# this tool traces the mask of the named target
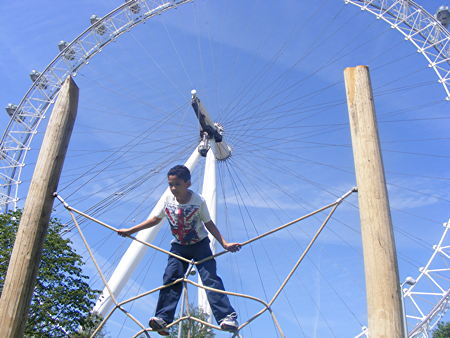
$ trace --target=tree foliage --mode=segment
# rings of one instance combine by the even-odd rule
[[[450,322],[446,322],[446,323],[441,322],[439,323],[438,323],[437,327],[433,332],[433,338],[449,338],[450,336]]]
[[[75,336],[80,337],[84,336],[94,328],[100,319],[96,316],[89,314],[100,291],[91,289],[87,282],[88,277],[83,275],[81,267],[84,263],[81,256],[77,254],[71,246],[72,242],[68,239],[63,238],[61,234],[63,226],[59,220],[52,218],[49,223],[48,232],[44,245],[36,284],[33,295],[25,331],[25,336],[42,336],[60,337]],[[20,211],[0,215],[0,293],[2,293],[8,265],[21,215]]]
[[[198,322],[191,320],[183,320],[181,325],[182,325],[181,337],[186,338],[211,338],[215,337],[215,335],[212,330],[212,329]],[[207,321],[207,314],[200,309],[190,304],[190,312],[191,316],[198,318],[204,321]],[[178,336],[179,324],[170,328],[170,333],[169,338],[177,338]]]

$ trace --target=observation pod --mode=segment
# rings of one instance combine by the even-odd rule
[[[141,9],[139,5],[136,0],[125,0],[125,4],[126,2],[127,4],[128,2],[130,11],[134,14],[138,14],[139,13]]]
[[[71,48],[70,48],[62,55],[68,60],[74,60],[75,58],[75,50]],[[69,43],[63,40],[58,43],[58,48],[61,53],[63,51],[68,47]]]
[[[22,112],[22,110],[18,110],[18,106],[14,104],[9,103],[5,108],[6,111],[10,118],[14,118],[14,120],[18,122],[22,122],[23,120],[24,119],[20,116]]]
[[[106,29],[105,25],[101,24],[95,28],[96,33],[100,35],[104,35],[106,33]],[[102,19],[97,16],[98,15],[93,14],[92,16],[91,14],[90,21],[91,25],[95,25]]]
[[[436,19],[447,29],[450,23],[450,11],[448,6],[440,6],[437,11],[435,15]]]
[[[36,83],[36,86],[41,89],[47,89],[48,85],[48,81],[45,76],[44,76],[39,72],[33,69],[29,75],[33,83]]]
[[[9,103],[5,108],[5,109],[7,113],[10,117],[13,117],[14,114],[17,109],[17,105]]]

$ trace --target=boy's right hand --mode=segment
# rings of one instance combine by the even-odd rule
[[[119,235],[123,237],[129,236],[134,233],[133,232],[131,229],[124,228],[122,229],[118,229],[117,231],[118,235]]]
[[[223,244],[223,248],[228,251],[233,252],[237,252],[241,249],[242,245],[239,243],[232,243],[224,242]]]

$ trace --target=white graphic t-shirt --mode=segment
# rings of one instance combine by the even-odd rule
[[[169,194],[163,203],[157,205],[151,215],[163,219],[161,218],[167,217],[174,238],[173,242],[183,245],[189,245],[194,244],[202,240],[208,236],[208,233],[203,223],[207,222],[211,220],[206,203],[202,196],[196,193],[191,191],[191,198],[188,203],[182,204],[178,202],[173,194]]]

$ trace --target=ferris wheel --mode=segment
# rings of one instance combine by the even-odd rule
[[[34,83],[18,105],[8,105],[7,110],[10,119],[2,138],[0,155],[2,174],[1,204],[4,212],[17,206],[23,173],[31,145],[48,110],[54,101],[65,78],[70,75],[89,78],[88,85],[107,88],[109,96],[127,95],[142,102],[147,109],[153,112],[152,116],[139,115],[142,122],[148,119],[151,124],[146,130],[139,129],[139,122],[132,127],[128,144],[111,148],[107,156],[101,160],[91,159],[97,169],[79,167],[75,174],[68,173],[62,187],[77,203],[81,203],[85,196],[76,193],[92,184],[109,170],[113,161],[126,169],[128,161],[144,172],[133,178],[130,172],[120,175],[117,183],[105,180],[102,189],[110,185],[111,191],[103,195],[98,193],[99,188],[93,189],[101,201],[84,208],[96,215],[102,215],[148,183],[162,190],[162,177],[168,164],[177,161],[184,161],[191,150],[197,146],[200,129],[193,113],[189,111],[192,101],[188,91],[177,83],[178,75],[172,74],[171,65],[164,64],[164,53],[142,45],[140,23],[156,21],[161,24],[159,34],[178,29],[176,20],[161,25],[163,18],[172,16],[178,20],[182,11],[190,11],[191,20],[200,22],[206,12],[204,2],[194,3],[190,1],[135,1],[127,2],[102,17],[94,15],[90,17],[91,26],[70,42],[61,41],[58,46],[61,53],[41,72],[33,71],[30,75]],[[252,209],[262,208],[280,203],[279,199],[268,195],[257,186],[249,193],[238,172],[248,173],[262,171],[261,176],[275,194],[282,192],[290,202],[284,209],[279,207],[273,216],[265,215],[272,224],[292,216],[296,207],[307,211],[311,206],[310,201],[300,198],[280,184],[294,180],[301,185],[310,185],[330,197],[339,197],[338,191],[312,179],[314,172],[324,168],[333,168],[336,160],[334,151],[326,151],[330,162],[309,153],[311,149],[331,146],[322,138],[313,138],[320,134],[332,135],[342,128],[342,119],[332,119],[321,125],[318,120],[307,120],[317,113],[332,107],[338,107],[341,102],[325,100],[318,103],[309,98],[316,98],[319,91],[334,87],[335,83],[315,85],[317,89],[296,94],[296,102],[291,95],[303,84],[289,74],[300,61],[283,57],[289,50],[261,39],[255,47],[265,61],[238,93],[232,88],[226,88],[233,100],[220,104],[219,85],[206,79],[199,88],[192,74],[207,78],[208,71],[219,73],[219,61],[230,58],[230,77],[240,80],[235,71],[245,73],[252,64],[246,59],[244,69],[233,69],[232,65],[240,63],[230,50],[222,55],[214,55],[209,45],[214,44],[214,38],[206,35],[204,45],[192,38],[191,50],[204,48],[210,59],[189,73],[189,47],[173,35],[167,34],[165,48],[171,49],[172,59],[179,61],[179,70],[190,89],[197,88],[203,100],[216,112],[221,111],[213,121],[229,141],[232,156],[228,159],[222,158],[218,166],[218,181],[222,180],[221,205],[242,214],[242,220],[237,220],[228,214],[226,222],[249,222],[249,232],[258,231]],[[435,18],[413,1],[346,1],[374,15],[402,34],[424,57],[438,79],[441,97],[449,99],[449,31]],[[404,291],[410,336],[427,335],[448,309],[448,285],[446,278],[445,261],[448,257],[446,225],[436,240],[436,246],[425,249],[430,251],[429,260],[421,262],[424,266],[414,277],[415,283]],[[174,94],[162,100],[162,104],[149,103],[144,96],[132,96],[126,87],[113,88],[122,80],[119,76],[112,82],[101,74],[102,65],[93,57],[104,50],[117,48],[111,43],[119,40],[126,33],[141,48],[141,52]],[[150,160],[132,161],[132,154],[144,153],[146,142],[157,145],[155,153],[149,155]],[[336,55],[327,55],[327,67],[352,50],[337,49]],[[298,173],[292,164],[294,160],[317,169]],[[315,41],[310,41],[312,48],[303,50],[305,60],[318,46]],[[89,124],[101,130],[105,122],[93,120]],[[144,211],[134,211],[127,221],[143,215]],[[304,99],[300,117],[296,118],[297,106]],[[337,167],[337,171],[351,171],[351,165]],[[177,96],[179,105],[165,106]],[[264,282],[264,274],[258,267],[255,272]],[[323,38],[332,38],[332,33],[322,30]],[[306,157],[296,153],[299,146],[307,153]],[[256,186],[259,180],[254,177],[245,177]],[[327,7],[314,8],[314,13],[318,14]],[[282,43],[294,43],[292,37],[287,37]],[[388,90],[413,90],[404,86]],[[333,149],[344,146],[333,140]],[[179,144],[175,153],[168,152],[175,144]],[[323,67],[309,70],[317,75]],[[274,71],[279,65],[285,62],[283,70]],[[138,78],[138,71],[134,70],[130,77]],[[336,19],[346,9],[330,17]],[[295,27],[295,33],[302,32],[302,27]],[[272,53],[259,52],[266,49],[272,49]],[[347,226],[347,221],[340,220],[340,225]],[[155,85],[149,83],[148,89],[153,90]],[[251,195],[258,196],[258,201],[251,199]],[[268,255],[263,246],[261,255]],[[246,158],[252,152],[253,160]],[[177,142],[168,138],[176,136]],[[262,284],[261,293],[266,293]],[[94,147],[91,152],[101,150]],[[123,107],[116,112],[124,112]]]

